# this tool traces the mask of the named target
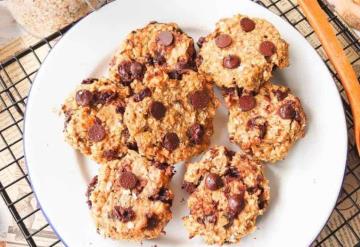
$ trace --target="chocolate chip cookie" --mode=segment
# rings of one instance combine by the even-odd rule
[[[142,79],[147,67],[150,66],[155,66],[164,68],[170,71],[178,72],[184,69],[194,68],[196,54],[193,39],[182,31],[176,23],[162,23],[152,22],[143,28],[135,30],[128,35],[110,62],[110,76],[113,80],[118,81],[124,85],[129,85],[136,79]]]
[[[190,195],[188,199],[187,204],[190,210],[190,215],[183,217],[184,224],[191,238],[198,235],[202,237],[207,244],[212,244],[237,243],[242,238],[252,232],[256,229],[256,218],[263,213],[268,205],[270,196],[268,181],[263,175],[262,170],[262,165],[246,154],[238,152],[236,153],[221,146],[216,146],[207,151],[199,162],[188,164],[185,173],[183,187]]]
[[[140,153],[149,159],[161,162],[167,162],[172,164],[189,158],[204,151],[208,147],[213,131],[213,126],[212,121],[219,103],[214,94],[212,86],[202,75],[190,70],[183,71],[181,75],[174,77],[174,75],[159,68],[149,68],[146,73],[141,83],[136,83],[135,93],[130,99],[127,105],[124,117],[126,126],[128,126],[130,136],[134,138],[138,146]]]
[[[198,43],[201,46],[197,62],[200,71],[207,73],[213,79],[217,86],[227,88],[238,88],[247,92],[257,92],[263,81],[269,80],[275,67],[283,68],[288,66],[288,44],[281,38],[279,33],[272,24],[262,19],[256,18],[251,18],[241,15],[235,15],[234,17],[222,19],[216,24],[216,28],[214,32],[205,37],[200,39]]]
[[[65,118],[65,127],[64,129],[65,139],[70,145],[84,154],[89,156],[99,163],[118,158],[124,155],[128,148],[133,149],[137,149],[135,141],[131,139],[127,129],[123,122],[123,116],[125,109],[125,98],[129,93],[129,89],[118,85],[107,79],[98,79],[92,78],[84,80],[80,86],[66,100],[62,108]]]
[[[170,209],[172,203],[173,195],[168,186],[173,174],[172,167],[164,163],[158,163],[149,161],[134,151],[129,150],[126,156],[120,159],[107,162],[100,167],[99,174],[96,178],[91,181],[87,193],[89,197],[89,204],[98,232],[103,236],[118,239],[140,240],[157,238],[162,232],[164,228],[173,216]]]
[[[267,82],[260,88],[259,94],[254,95],[243,95],[235,90],[225,92],[225,100],[229,106],[229,113],[228,130],[231,141],[238,144],[244,150],[260,160],[268,162],[275,162],[285,158],[289,150],[297,140],[301,138],[305,135],[306,117],[300,101],[297,97],[292,94],[288,88]]]

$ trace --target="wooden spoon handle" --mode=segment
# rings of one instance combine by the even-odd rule
[[[360,85],[354,70],[348,60],[343,50],[343,48],[336,36],[334,31],[328,21],[326,15],[321,8],[316,0],[298,0],[298,2],[309,22],[316,33],[326,53],[334,67],[342,83],[350,103],[354,120],[355,137],[358,147],[358,152],[360,149],[360,133],[358,132],[360,129]]]

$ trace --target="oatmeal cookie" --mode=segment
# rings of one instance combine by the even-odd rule
[[[152,66],[161,67],[166,69],[169,71],[180,71],[184,69],[194,68],[196,54],[193,39],[182,31],[176,23],[162,23],[152,22],[143,28],[131,32],[127,37],[113,57],[110,63],[110,76],[114,81],[118,81],[124,85],[130,85],[134,79],[142,79],[147,67]]]
[[[87,193],[89,197],[89,206],[98,231],[102,236],[117,239],[139,240],[156,238],[162,233],[164,228],[173,216],[170,209],[172,203],[173,195],[168,186],[173,174],[172,167],[167,164],[150,162],[135,151],[129,150],[126,156],[118,160],[109,161],[100,167],[99,175],[92,180],[89,186]]]
[[[297,97],[292,94],[288,88],[267,82],[260,88],[259,93],[254,96],[237,94],[237,90],[225,92],[225,100],[229,106],[229,113],[228,130],[231,141],[238,144],[243,150],[250,153],[255,157],[263,161],[270,162],[274,162],[285,158],[289,150],[296,141],[305,135],[306,117],[300,101]]]
[[[213,79],[217,86],[228,88],[237,87],[247,92],[258,91],[259,88],[263,81],[269,80],[275,67],[283,68],[288,66],[288,44],[281,38],[279,33],[272,24],[262,19],[255,18],[251,18],[241,15],[237,15],[233,17],[220,20],[216,25],[215,31],[204,38],[199,39],[200,50],[197,61],[199,71],[205,72]]]
[[[131,138],[126,127],[123,122],[123,116],[125,109],[125,97],[130,92],[128,88],[118,86],[113,82],[107,79],[99,79],[91,78],[83,81],[81,85],[67,99],[62,107],[62,111],[65,116],[65,127],[64,129],[65,139],[70,145],[84,154],[89,156],[99,163],[118,158],[124,155],[128,148],[133,149],[137,149],[136,144]]]
[[[208,147],[213,131],[213,125],[212,121],[219,103],[214,94],[212,86],[202,75],[190,70],[185,71],[181,76],[174,78],[159,68],[154,68],[147,71],[141,83],[138,83],[134,91],[138,92],[131,97],[127,105],[124,117],[126,126],[128,126],[130,136],[134,138],[137,143],[140,153],[149,159],[153,159],[162,162],[167,162],[172,164],[189,158],[204,151]]]
[[[240,239],[254,231],[256,228],[256,220],[258,216],[263,214],[268,205],[270,196],[268,181],[263,175],[262,170],[262,165],[246,154],[238,152],[233,152],[221,146],[216,146],[207,151],[199,162],[188,164],[185,173],[183,187],[190,195],[188,199],[187,204],[190,210],[190,215],[183,217],[184,224],[191,238],[198,235],[202,237],[207,244],[238,243]]]

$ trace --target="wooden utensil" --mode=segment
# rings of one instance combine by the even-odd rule
[[[354,70],[348,60],[343,50],[343,48],[336,36],[334,31],[328,21],[326,15],[321,8],[316,0],[299,0],[297,1],[318,37],[326,53],[334,67],[341,81],[347,95],[352,111],[353,116],[355,137],[358,152],[360,155],[360,85]]]

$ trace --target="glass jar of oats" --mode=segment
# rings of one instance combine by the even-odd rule
[[[22,27],[31,34],[37,37],[45,37],[67,25],[75,21],[104,4],[105,0],[7,0],[5,3],[13,16]]]

